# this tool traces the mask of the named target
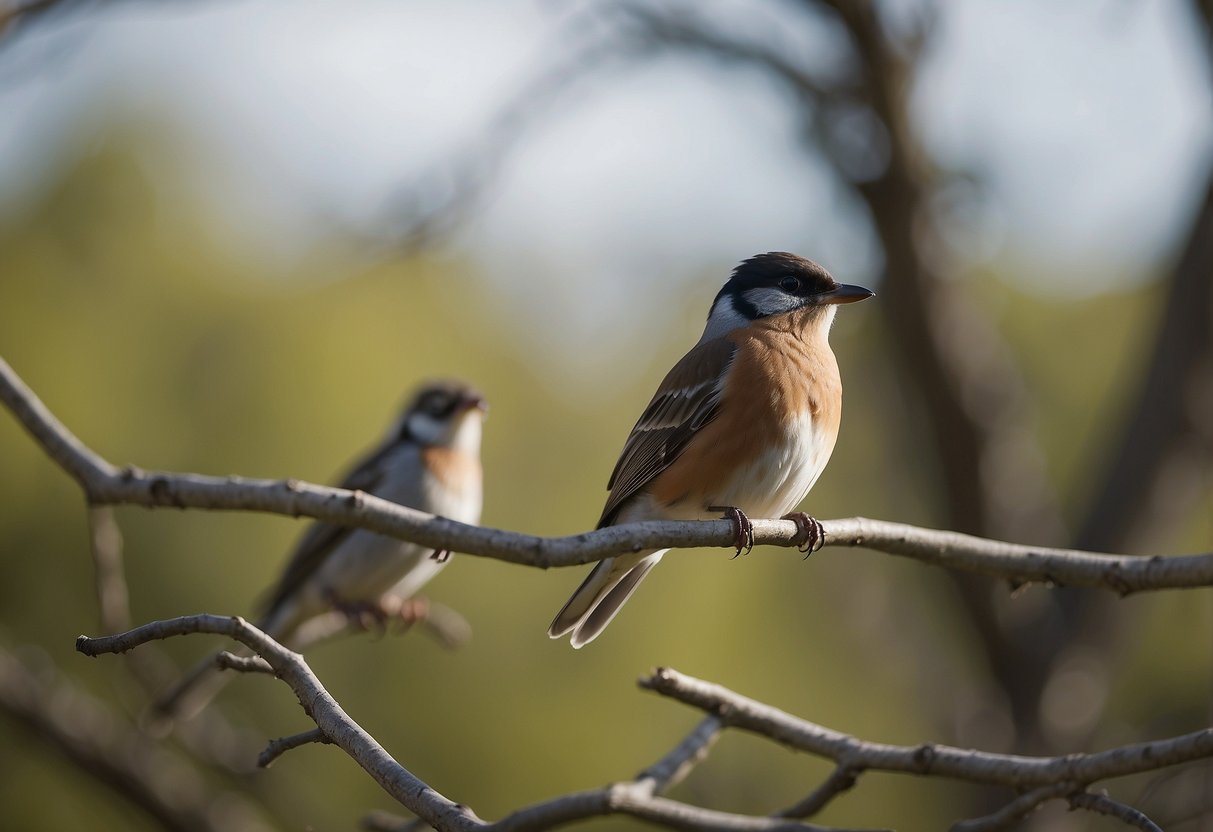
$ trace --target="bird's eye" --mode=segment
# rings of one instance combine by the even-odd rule
[[[780,280],[780,287],[784,292],[793,293],[799,290],[802,282],[797,278],[793,276],[786,276]]]

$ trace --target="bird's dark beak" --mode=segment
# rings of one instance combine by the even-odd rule
[[[459,407],[463,411],[478,409],[484,413],[488,413],[488,403],[480,394],[468,392],[463,397]]]
[[[833,289],[817,296],[817,302],[821,304],[842,304],[858,302],[874,296],[875,292],[861,286],[845,284],[839,284]]]

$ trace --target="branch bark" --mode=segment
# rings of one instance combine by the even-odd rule
[[[91,504],[130,504],[153,508],[162,507],[257,511],[295,517],[304,516],[367,529],[424,545],[540,568],[580,565],[625,552],[664,548],[733,547],[735,536],[732,521],[654,521],[616,526],[564,537],[546,538],[509,531],[466,525],[390,502],[368,494],[292,480],[279,481],[142,471],[131,466],[121,470],[93,452],[63,426],[0,358],[0,401],[4,402],[48,454],[81,485]],[[1097,588],[1124,594],[1138,591],[1213,585],[1213,553],[1143,558],[1023,545],[863,518],[824,521],[825,546],[859,546],[954,569],[997,576],[1017,583],[1040,582]],[[758,544],[792,547],[801,543],[802,531],[790,520],[754,520],[754,540]]]

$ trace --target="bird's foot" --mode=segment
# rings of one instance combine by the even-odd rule
[[[351,627],[359,630],[368,631],[376,630],[381,635],[386,633],[387,625],[390,615],[381,602],[351,601],[339,598],[334,592],[328,591],[328,601],[332,608],[346,617]]]
[[[734,558],[744,553],[748,554],[754,546],[753,524],[740,508],[732,506],[709,506],[708,511],[719,511],[724,513],[726,518],[732,521],[734,525],[736,552]]]
[[[430,603],[428,598],[417,596],[405,599],[394,596],[384,596],[380,601],[380,606],[386,617],[400,624],[396,633],[402,634],[411,628],[414,624],[425,620],[429,617]]]
[[[803,512],[794,512],[784,515],[779,519],[786,519],[794,522],[803,536],[797,547],[800,552],[804,553],[806,558],[823,547],[825,535],[822,524],[815,518]]]

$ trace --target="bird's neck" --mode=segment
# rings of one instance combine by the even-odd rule
[[[828,337],[837,309],[834,304],[807,306],[784,314],[765,317],[755,322],[753,326],[795,337],[806,342],[819,342],[828,345]]]
[[[482,432],[482,420],[479,413],[475,411],[470,411],[463,415],[448,445],[452,451],[478,457],[480,452]]]
[[[713,306],[699,344],[723,337],[734,330],[750,325],[768,330],[786,333],[805,341],[819,340],[828,343],[828,335],[838,309],[834,304],[806,306],[783,314],[769,316],[752,321],[737,311],[733,305],[730,296],[721,297]]]

